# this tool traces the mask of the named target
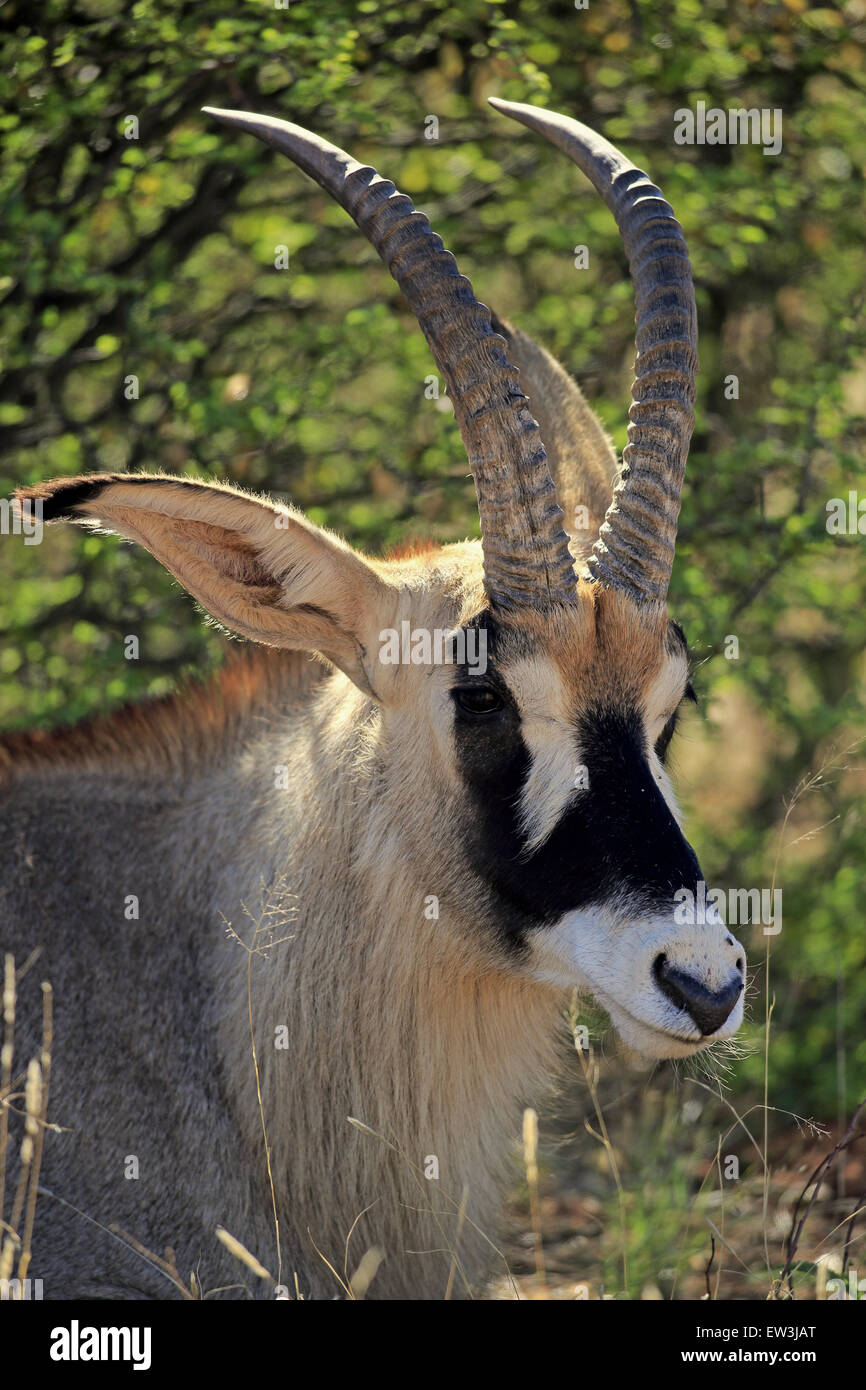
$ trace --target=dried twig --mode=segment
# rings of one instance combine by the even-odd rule
[[[793,1265],[805,1224],[819,1195],[822,1184],[830,1172],[839,1154],[863,1136],[866,1131],[855,1129],[861,1114],[866,1106],[866,1097],[859,1104],[843,1137],[830,1153],[823,1158],[810,1176],[795,1204],[789,1236],[786,1242],[787,1258],[776,1284],[777,1290],[787,1285],[789,1297],[794,1298],[792,1276]],[[811,1187],[812,1192],[805,1210],[800,1214],[805,1198]]]

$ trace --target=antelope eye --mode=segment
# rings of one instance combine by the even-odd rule
[[[489,686],[478,685],[458,687],[452,691],[454,700],[458,708],[465,713],[475,716],[482,716],[492,714],[503,708],[503,701],[497,692]]]

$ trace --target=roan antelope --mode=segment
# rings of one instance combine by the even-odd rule
[[[564,999],[576,987],[597,997],[628,1046],[647,1057],[683,1057],[736,1031],[742,1019],[744,953],[720,921],[683,928],[673,917],[677,889],[697,890],[702,870],[682,833],[664,759],[689,679],[685,639],[665,608],[696,385],[696,315],[688,253],[680,227],[657,188],[606,141],[573,119],[497,100],[492,105],[552,141],[578,165],[616,216],[637,290],[636,377],[623,465],[575,383],[525,334],[493,320],[421,213],[373,170],[303,129],[269,117],[217,110],[211,116],[284,152],[343,206],[381,255],[419,321],[450,395],[477,489],[482,539],[370,560],[293,510],[229,487],[164,476],[106,474],[56,480],[17,494],[45,517],[99,528],[141,542],[224,628],[260,644],[233,655],[214,683],[54,734],[10,735],[2,743],[2,944],[21,964],[37,946],[44,954],[19,988],[18,1047],[38,1048],[37,977],[53,981],[57,1006],[50,1116],[63,1130],[46,1134],[32,1268],[49,1297],[171,1297],[173,1285],[113,1225],[156,1254],[171,1246],[205,1291],[254,1280],[214,1237],[225,1226],[290,1289],[311,1298],[340,1294],[322,1255],[342,1274],[346,1238],[355,1221],[348,1270],[372,1246],[384,1253],[371,1297],[441,1298],[457,1247],[456,1293],[484,1287],[508,1154],[522,1104],[553,1074]],[[448,632],[447,659],[391,660],[385,633]],[[139,897],[140,921],[124,922],[124,898]],[[128,1157],[137,1157],[138,1179],[124,1178]],[[571,527],[583,507],[591,527]]]

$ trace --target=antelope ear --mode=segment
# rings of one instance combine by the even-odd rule
[[[103,529],[139,542],[169,570],[208,613],[230,630],[264,644],[315,651],[336,665],[365,692],[376,697],[375,672],[379,631],[392,625],[398,594],[363,558],[335,536],[310,523],[298,510],[258,499],[228,486],[159,475],[102,474],[47,482],[15,493],[19,504],[27,502],[44,521],[67,521]]]

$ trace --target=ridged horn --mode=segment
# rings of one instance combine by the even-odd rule
[[[447,385],[475,483],[481,523],[485,588],[492,605],[504,610],[576,601],[576,579],[554,487],[539,432],[518,382],[518,372],[506,359],[504,340],[492,330],[489,310],[476,300],[471,285],[426,219],[391,183],[332,144],[294,124],[266,116],[205,107],[205,113],[230,126],[253,135],[293,160],[348,212],[382,258],[415,315]]]
[[[574,119],[532,106],[491,99],[492,107],[542,135],[568,155],[588,177],[613,214],[623,239],[635,288],[636,306],[636,362],[626,446],[620,476],[588,564],[591,574],[602,583],[627,590],[638,602],[661,602],[665,600],[672,568],[684,472],[693,426],[697,368],[697,318],[688,248],[680,226],[658,188],[608,141]]]

